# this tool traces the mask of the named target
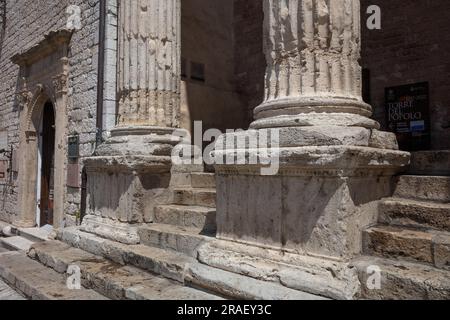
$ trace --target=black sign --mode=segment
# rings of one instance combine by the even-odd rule
[[[68,158],[71,159],[75,159],[79,158],[79,136],[77,135],[73,136],[70,136],[68,139]]]
[[[401,150],[412,151],[426,150],[430,149],[430,131],[429,96],[429,84],[427,82],[388,88],[385,89],[386,101],[386,110],[388,126],[392,132],[396,133]]]

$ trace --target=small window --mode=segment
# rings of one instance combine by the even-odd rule
[[[192,62],[191,63],[191,79],[194,80],[198,81],[205,82],[205,65],[200,63]]]

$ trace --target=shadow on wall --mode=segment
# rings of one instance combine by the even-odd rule
[[[247,107],[243,97],[236,91],[233,28],[234,13],[232,0],[184,0],[182,4],[182,68],[181,127],[193,132],[193,121],[203,121],[203,130],[216,128],[222,131],[229,129],[245,128],[247,124]]]

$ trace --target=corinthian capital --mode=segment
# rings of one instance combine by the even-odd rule
[[[56,94],[60,94],[59,95],[67,93],[67,86],[68,78],[66,74],[64,73],[53,77],[53,86]]]

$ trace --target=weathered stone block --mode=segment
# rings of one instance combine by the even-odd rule
[[[380,202],[379,208],[380,214],[379,219],[380,223],[396,226],[411,227],[421,228],[428,227],[450,232],[450,204],[437,203],[425,201],[419,201],[395,198],[391,198]]]
[[[433,201],[446,203],[450,203],[450,177],[440,176],[410,176],[405,175],[400,177],[400,180],[396,189],[394,196],[399,198],[423,200],[426,201]]]
[[[392,194],[392,172],[408,162],[408,154],[393,151],[387,152],[376,149],[349,147],[307,147],[297,149],[281,150],[279,174],[272,176],[261,176],[258,167],[249,168],[244,166],[217,166],[218,176],[218,191],[217,220],[219,238],[303,252],[341,257],[360,253],[361,233],[365,223],[372,223],[375,215],[369,204]]]

